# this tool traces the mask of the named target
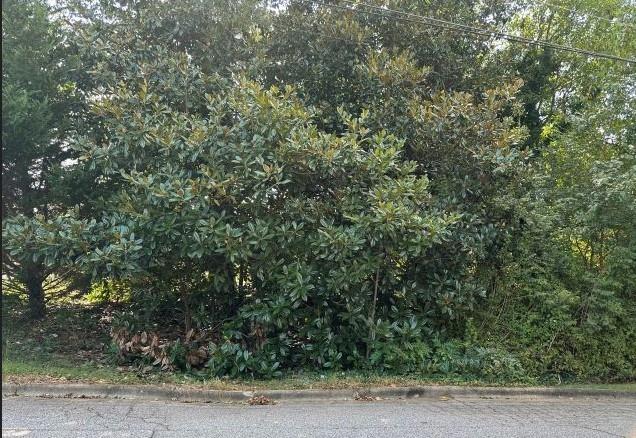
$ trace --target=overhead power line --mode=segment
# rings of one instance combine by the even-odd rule
[[[585,55],[589,57],[600,58],[636,64],[636,59],[625,58],[606,53],[592,51],[575,47],[558,44],[543,40],[531,39],[509,34],[496,30],[487,29],[466,25],[428,16],[424,16],[388,8],[373,5],[362,2],[357,2],[346,0],[341,0],[345,3],[351,5],[351,7],[314,0],[303,0],[307,2],[324,6],[329,8],[333,8],[358,13],[362,13],[374,15],[384,18],[392,18],[403,21],[427,25],[452,31],[467,33],[489,38],[496,37],[518,43],[543,47]],[[368,9],[360,9],[360,6]]]
[[[618,19],[614,19],[607,17],[599,15],[594,14],[587,11],[581,11],[576,9],[570,8],[550,2],[546,1],[542,1],[541,4],[545,6],[550,7],[573,13],[578,15],[585,16],[605,21],[612,24],[624,26],[636,29],[636,24],[629,23]]]
[[[403,21],[406,16],[411,21],[419,21],[424,24],[435,25],[439,27],[444,27],[450,30],[456,30],[488,37],[497,37],[514,42],[522,43],[531,45],[549,47],[558,50],[568,51],[593,57],[609,59],[621,61],[636,64],[636,59],[625,58],[606,53],[592,51],[575,47],[558,44],[543,40],[531,39],[509,34],[496,30],[480,28],[473,26],[456,23],[450,21],[428,16],[424,16],[393,9],[378,6],[362,2],[357,2],[349,0],[342,0],[343,2],[353,6],[360,5],[378,12],[374,15],[380,15],[387,12],[400,16]],[[355,8],[346,8],[350,10],[357,11]]]

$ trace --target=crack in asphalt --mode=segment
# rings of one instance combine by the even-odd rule
[[[132,413],[133,409],[133,405],[131,404],[130,404],[127,411],[124,415],[124,418],[126,418]]]
[[[91,413],[99,418],[103,419],[105,418],[103,414],[94,408],[90,406],[87,406],[87,411]]]
[[[142,421],[143,423],[153,427],[151,428],[153,435],[156,431],[156,428],[159,427],[163,428],[166,431],[170,431],[170,426],[161,422],[153,421],[150,419],[140,415],[132,415],[135,405],[131,404],[124,418],[130,418]]]

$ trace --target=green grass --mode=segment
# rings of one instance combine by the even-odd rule
[[[3,364],[3,380],[16,383],[56,383],[72,382],[126,384],[167,384],[209,389],[232,390],[277,389],[336,389],[359,388],[378,386],[392,386],[396,387],[426,385],[494,386],[492,382],[468,381],[457,378],[436,379],[411,376],[386,376],[356,373],[302,374],[293,375],[271,380],[257,380],[205,379],[182,373],[153,373],[142,375],[127,371],[121,371],[112,366],[95,367],[89,364],[74,365],[59,363],[49,363],[5,360]],[[587,389],[630,392],[636,392],[636,383],[626,383],[622,384],[577,384],[559,385],[564,388]],[[495,386],[508,386],[503,381]]]
[[[114,367],[97,367],[92,364],[83,363],[78,365],[66,364],[58,362],[44,362],[36,360],[32,361],[20,359],[15,360],[7,359],[2,361],[3,375],[3,380],[31,381],[35,382],[40,381],[85,381],[105,383],[124,383],[129,380],[133,383],[140,383],[134,374],[126,374],[119,372]]]

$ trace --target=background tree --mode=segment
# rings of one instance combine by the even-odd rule
[[[71,165],[76,155],[68,146],[68,140],[73,134],[83,108],[83,96],[77,85],[75,73],[79,65],[72,43],[60,23],[51,18],[49,8],[45,2],[12,0],[3,3],[2,10],[3,35],[2,62],[2,147],[3,159],[2,182],[2,220],[17,214],[29,216],[53,217],[65,206],[81,202],[82,186],[77,184],[79,180],[66,171],[64,165]],[[30,313],[33,318],[42,318],[45,310],[45,290],[60,286],[65,277],[62,272],[48,269],[35,260],[24,259],[19,263],[3,249],[3,286],[21,289],[25,287],[29,299]]]
[[[494,318],[493,331],[509,333],[510,349],[524,350],[540,373],[550,372],[560,376],[594,374],[610,378],[631,375],[636,352],[626,347],[626,340],[633,337],[634,298],[633,269],[633,207],[635,203],[633,183],[634,157],[634,67],[628,63],[597,59],[556,51],[535,51],[536,62],[528,66],[525,54],[517,68],[528,80],[520,97],[526,101],[524,121],[532,134],[529,140],[535,159],[519,196],[519,214],[528,225],[520,240],[515,240],[506,269],[507,285],[492,295],[492,306],[500,308],[500,315],[514,315],[506,323],[499,317]],[[527,36],[630,58],[636,50],[634,7],[627,2],[577,2],[537,5],[510,25]],[[546,321],[546,330],[538,330],[539,321]]]

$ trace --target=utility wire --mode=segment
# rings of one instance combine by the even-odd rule
[[[545,6],[559,9],[579,15],[586,16],[594,18],[605,21],[612,24],[625,26],[636,29],[636,25],[628,22],[617,19],[612,19],[608,17],[603,16],[594,14],[586,11],[580,11],[576,9],[570,8],[560,5],[556,4],[546,1],[542,1],[541,4]]]
[[[384,18],[394,18],[402,21],[428,25],[453,31],[457,31],[482,36],[487,38],[498,37],[513,42],[555,49],[593,57],[625,62],[632,64],[636,64],[636,59],[625,58],[605,53],[597,52],[554,43],[547,41],[526,38],[509,34],[495,30],[490,30],[462,24],[456,23],[450,21],[427,16],[423,16],[406,12],[373,5],[362,2],[357,2],[346,0],[341,1],[355,7],[349,7],[335,4],[327,3],[317,0],[302,0],[307,2],[324,6],[357,13],[364,13],[378,16]],[[358,6],[362,6],[372,10],[359,9]],[[386,14],[393,14],[397,16],[391,17]]]
[[[479,35],[491,37],[496,36],[510,41],[540,46],[550,47],[554,49],[568,51],[595,57],[617,60],[632,63],[636,63],[636,59],[625,58],[610,54],[592,51],[575,47],[567,46],[547,41],[527,38],[509,34],[495,30],[490,30],[452,22],[445,20],[427,16],[423,16],[402,11],[378,6],[362,2],[357,2],[349,0],[341,0],[345,3],[355,6],[359,5],[381,12],[387,12],[412,19],[419,20],[427,24],[435,24],[448,26],[449,30],[461,30]],[[347,8],[350,10],[357,10],[354,8]]]

